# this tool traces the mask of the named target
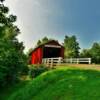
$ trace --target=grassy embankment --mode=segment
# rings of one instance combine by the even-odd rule
[[[87,70],[71,68],[62,68],[47,72],[46,72],[39,76],[33,80],[22,85],[17,86],[17,87],[12,88],[10,93],[7,93],[7,94],[3,100],[99,100],[100,98],[100,73],[99,71]]]

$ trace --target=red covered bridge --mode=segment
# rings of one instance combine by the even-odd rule
[[[30,54],[31,59],[30,63],[33,64],[41,64],[42,63],[42,59],[45,58],[49,58],[60,57],[64,58],[64,47],[60,44],[57,42],[59,41],[51,40],[46,43],[42,44],[34,49]]]

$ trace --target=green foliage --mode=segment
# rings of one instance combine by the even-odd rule
[[[91,56],[90,49],[83,49],[80,54],[80,57],[85,58],[91,58]]]
[[[51,39],[49,39],[46,37],[45,36],[42,40],[38,40],[37,42],[37,46],[41,45],[42,44],[46,43]]]
[[[50,40],[46,37],[45,36],[42,40],[42,43],[45,43],[49,41]]]
[[[49,70],[49,68],[48,68],[43,65],[30,65],[29,75],[31,79],[32,78],[33,78],[38,76],[42,73]]]
[[[36,78],[24,87],[23,87],[19,90],[14,92],[11,96],[9,96],[8,100],[99,100],[100,96],[100,85],[99,87],[100,80],[99,75],[100,77],[100,72],[96,71],[88,70],[70,69],[59,69],[44,73],[38,77]]]
[[[27,59],[23,52],[24,48],[23,43],[18,41],[16,37],[20,32],[20,31],[17,26],[16,26],[13,24],[16,20],[16,16],[12,15],[10,15],[8,14],[9,10],[9,8],[3,5],[5,4],[1,3],[0,6],[0,87],[2,87],[12,83],[15,83],[16,81],[23,72],[24,74],[24,72],[27,68],[27,61],[26,61]],[[0,0],[2,1],[4,0]]]
[[[16,81],[19,77],[20,74],[21,76],[21,74],[26,72],[27,67],[26,64],[28,64],[24,61],[26,61],[26,57],[23,53],[22,55],[21,52],[17,50],[16,51],[16,47],[15,49],[8,41],[4,42],[1,42],[4,44],[0,45],[1,46],[0,51],[0,73],[2,74],[1,77],[2,82],[0,82],[1,84],[0,83],[0,87],[1,85],[4,86],[8,84],[15,83]]]
[[[91,57],[92,59],[92,63],[100,64],[100,44],[98,43],[93,43],[92,47],[89,49],[85,49],[81,52],[80,56],[83,57]]]
[[[38,39],[37,46],[41,45],[41,41],[39,40]]]
[[[91,52],[92,60],[93,63],[100,63],[100,44],[98,43],[94,43],[90,51]]]
[[[0,0],[2,2],[6,1],[4,0]]]
[[[65,36],[64,42],[65,52],[64,51],[65,55],[64,53],[65,58],[78,57],[79,57],[79,48],[80,50],[79,43],[77,41],[75,36],[70,36],[72,37]]]

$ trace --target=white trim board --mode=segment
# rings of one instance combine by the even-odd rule
[[[50,47],[57,48],[61,48],[61,46],[53,45],[45,45],[45,47]]]

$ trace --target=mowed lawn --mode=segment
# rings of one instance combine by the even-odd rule
[[[36,78],[24,84],[19,85],[19,88],[18,86],[11,89],[9,90],[12,92],[6,95],[5,93],[5,98],[4,96],[3,100],[100,100],[100,71],[92,70],[88,69],[85,70],[77,68],[69,67],[64,67],[63,65],[63,68],[59,68],[46,72],[42,74]],[[1,98],[0,100],[2,100]],[[7,94],[7,91],[6,92]]]

